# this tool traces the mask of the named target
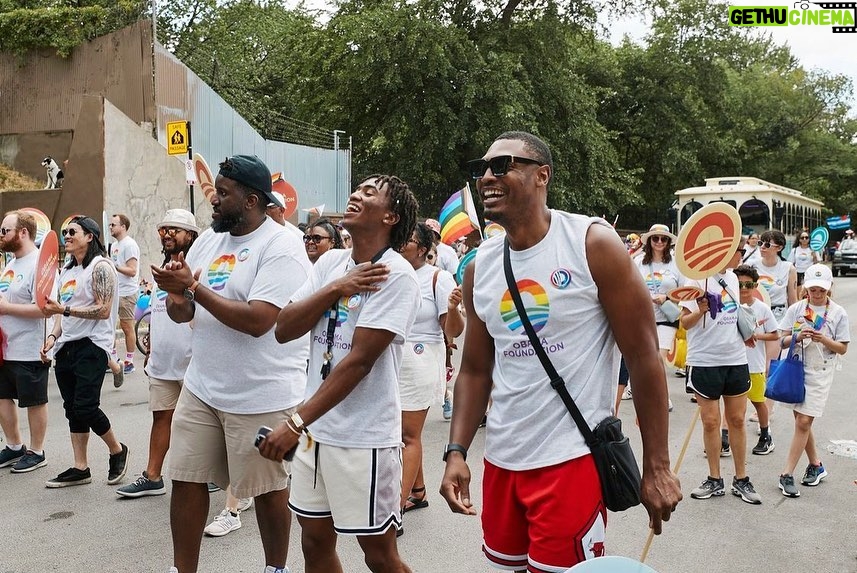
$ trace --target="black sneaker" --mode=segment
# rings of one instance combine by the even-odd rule
[[[707,499],[713,496],[725,496],[725,490],[723,478],[714,478],[709,476],[702,484],[691,492],[691,497],[695,499]]]
[[[61,473],[56,477],[46,482],[45,485],[48,488],[60,488],[91,483],[91,473],[89,468],[82,470],[72,467]]]
[[[757,455],[766,455],[774,451],[774,444],[770,435],[766,436],[760,437],[756,446],[752,450],[752,454]]]
[[[125,444],[120,444],[122,448],[122,452],[115,454],[110,454],[109,459],[109,470],[107,483],[110,485],[114,485],[122,480],[126,473],[128,465],[129,449]]]
[[[720,457],[731,457],[732,453],[731,454],[731,449],[728,440],[721,440],[721,446]]]
[[[7,467],[15,464],[18,460],[24,456],[27,450],[25,444],[18,450],[13,450],[7,446],[0,450],[0,468]]]
[[[18,459],[18,460],[12,468],[10,473],[26,473],[48,465],[44,453],[40,455],[31,450],[27,450],[25,455]]]
[[[803,477],[801,483],[806,486],[817,486],[828,474],[823,465],[815,466],[811,464],[809,464],[806,469]]]

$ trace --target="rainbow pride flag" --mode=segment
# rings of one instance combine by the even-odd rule
[[[468,183],[464,188],[457,191],[450,197],[441,209],[438,219],[441,226],[441,240],[446,244],[450,245],[460,238],[465,236],[477,229],[481,234],[481,228]]]
[[[811,326],[814,330],[819,331],[824,323],[824,317],[818,313],[808,306],[807,305],[804,315],[805,322]]]

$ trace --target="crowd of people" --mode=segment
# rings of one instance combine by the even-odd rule
[[[667,355],[679,330],[687,331],[687,385],[701,411],[710,474],[690,495],[700,500],[725,494],[719,458],[729,450],[736,468],[730,491],[750,504],[762,503],[746,472],[745,408],[748,396],[757,411],[761,434],[754,455],[774,451],[764,393],[766,361],[795,337],[806,359],[807,400],[793,406],[796,431],[779,483],[785,496],[799,496],[792,475],[803,451],[810,460],[801,483],[815,487],[827,476],[814,445],[811,422],[823,412],[837,358],[848,348],[848,316],[830,297],[832,281],[828,267],[809,263],[800,273],[780,256],[786,237],[774,230],[755,238],[756,259],[742,240],[728,268],[709,281],[693,283],[681,275],[672,250],[677,238],[665,225],[655,224],[628,249],[606,221],[547,208],[554,167],[550,149],[540,138],[525,132],[505,132],[469,168],[487,217],[506,231],[483,242],[457,285],[459,252],[441,241],[439,222],[418,222],[419,204],[407,184],[395,175],[370,175],[356,185],[339,223],[323,217],[297,228],[284,219],[284,199],[272,190],[269,168],[256,156],[234,155],[218,165],[210,229],[203,230],[190,211],[168,209],[157,227],[165,258],[148,267],[153,278],[149,343],[144,359],[152,418],[147,457],[136,478],[115,491],[126,499],[164,495],[171,480],[170,518],[174,573],[197,572],[203,535],[223,536],[241,527],[240,513],[254,505],[267,573],[286,572],[292,513],[297,517],[306,572],[342,571],[336,548],[338,536],[356,537],[372,572],[410,572],[396,547],[406,513],[428,507],[421,435],[430,407],[443,405],[443,417],[451,421],[440,493],[453,512],[475,516],[467,454],[477,430],[485,425],[482,525],[486,558],[499,569],[558,571],[603,554],[607,516],[595,462],[555,387],[564,384],[590,428],[619,410],[615,381],[620,368],[631,382],[643,448],[641,498],[657,535],[682,499],[680,483],[669,465]],[[89,433],[94,432],[110,450],[107,483],[120,485],[130,469],[129,452],[100,407],[101,387],[108,370],[116,387],[135,369],[133,320],[141,265],[127,215],[115,214],[109,226],[116,245],[106,253],[98,224],[89,217],[74,217],[61,231],[68,257],[47,300],[35,301],[36,227],[31,214],[13,210],[3,218],[0,241],[16,280],[0,283],[0,326],[8,342],[0,375],[0,421],[7,443],[0,453],[0,466],[24,473],[44,467],[49,366],[53,361],[70,435],[73,465],[45,483],[51,489],[91,483],[87,454]],[[737,331],[735,310],[740,303],[754,308],[757,333],[746,343]],[[530,323],[560,379],[552,378],[539,362],[523,322]],[[672,289],[695,284],[706,296],[676,305],[667,297]],[[211,490],[227,490],[226,507],[207,525]],[[453,341],[464,332],[464,351],[457,379],[449,358]],[[27,409],[30,430],[28,446],[18,430],[17,409]],[[769,289],[771,308],[751,298],[759,283]],[[512,304],[514,290],[528,297],[525,317]],[[125,358],[117,353],[116,324],[124,337]],[[799,301],[798,276],[807,295]]]

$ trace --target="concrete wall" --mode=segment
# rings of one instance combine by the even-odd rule
[[[163,146],[153,139],[149,128],[139,126],[108,101],[104,100],[104,202],[107,216],[117,213],[125,213],[132,223],[128,233],[139,243],[141,250],[141,277],[150,278],[149,265],[162,263],[161,245],[156,229],[165,212],[172,208],[189,209],[189,195],[186,184],[183,160],[175,156],[169,156]],[[210,221],[211,208],[203,199],[201,191],[196,190],[195,196],[197,218],[204,228]]]

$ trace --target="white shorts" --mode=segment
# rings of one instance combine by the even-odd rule
[[[444,342],[432,343],[406,342],[404,347],[399,376],[399,391],[402,411],[420,411],[428,409],[432,405],[440,405],[443,401],[445,390],[445,370],[446,348]]]
[[[292,476],[289,507],[297,516],[305,518],[325,518],[332,517],[335,531],[342,535],[383,535],[392,525],[399,529],[401,525],[400,502],[402,475],[401,447],[366,449],[342,448],[316,442],[307,450],[307,436],[301,436],[297,452],[291,466]]]
[[[675,336],[677,332],[677,328],[666,325],[657,325],[657,330],[659,346],[659,349],[669,351],[672,347]]]

